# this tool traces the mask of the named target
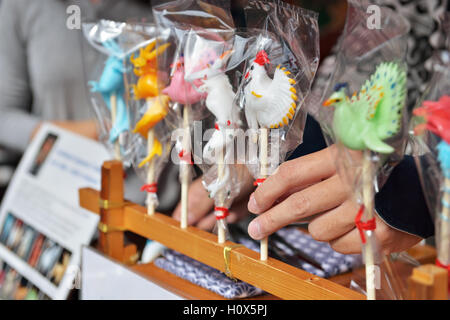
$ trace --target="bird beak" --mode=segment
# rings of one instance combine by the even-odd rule
[[[325,107],[333,105],[336,101],[336,99],[330,99],[326,100],[323,104],[324,107],[325,105]]]

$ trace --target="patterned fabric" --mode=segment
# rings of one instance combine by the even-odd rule
[[[263,293],[263,291],[251,285],[241,281],[234,281],[229,278],[223,273],[197,261],[172,250],[169,249],[164,252],[163,257],[155,260],[154,264],[159,267],[167,271],[193,283],[216,293],[226,298],[231,299],[243,298],[255,296]],[[332,276],[350,271],[351,269],[362,265],[361,255],[344,255],[336,252],[326,243],[316,241],[310,236],[302,232],[295,228],[285,228],[276,232],[293,246],[301,250],[317,260],[325,271],[320,270],[305,262],[301,263],[302,269],[318,276],[327,278]],[[237,240],[248,248],[255,251],[259,251],[259,246],[254,242],[248,239],[242,238]],[[294,254],[288,247],[279,245],[289,255]]]
[[[326,278],[350,271],[351,270],[362,265],[361,255],[347,255],[341,254],[333,250],[328,243],[316,241],[309,235],[302,232],[295,228],[285,228],[278,231],[277,233],[293,246],[298,249],[309,255],[319,262],[324,271],[320,270],[305,262],[301,262],[302,269],[306,271],[321,277]],[[292,255],[292,251],[287,248],[283,248],[285,252]]]
[[[223,273],[202,263],[188,257],[172,250],[169,249],[164,252],[164,257],[156,259],[154,262],[155,265],[177,276],[220,295],[228,299],[235,299],[255,296],[264,292],[262,290],[241,281],[235,281],[229,278]]]
[[[320,270],[306,262],[300,262],[302,269],[308,272],[324,278],[328,278],[336,275],[350,271],[352,269],[362,265],[361,255],[347,255],[341,254],[333,250],[328,243],[316,241],[309,235],[294,228],[284,228],[276,232],[294,247],[315,259],[322,267],[324,271]],[[239,241],[247,247],[255,251],[259,251],[259,246],[250,240],[246,239],[239,239]],[[295,254],[287,247],[280,244],[278,245],[289,255]]]

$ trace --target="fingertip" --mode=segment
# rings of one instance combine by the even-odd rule
[[[263,238],[261,233],[261,229],[260,222],[257,220],[259,219],[255,219],[249,224],[248,229],[249,236],[256,240],[259,240]]]
[[[262,212],[262,211],[255,198],[254,194],[253,192],[250,196],[248,204],[248,206],[247,206],[249,211],[255,214],[258,214]]]

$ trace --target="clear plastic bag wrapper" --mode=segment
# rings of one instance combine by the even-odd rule
[[[318,67],[319,57],[319,32],[317,14],[299,7],[279,1],[250,0],[244,8],[246,32],[256,36],[254,43],[248,49],[249,55],[240,82],[240,86],[235,101],[245,114],[247,143],[246,164],[250,172],[255,179],[254,185],[262,184],[267,177],[271,175],[285,158],[288,153],[293,150],[302,142],[303,132],[306,117],[305,100],[310,91],[311,85]],[[264,237],[261,241],[260,259],[264,261],[268,255],[268,239]]]
[[[174,1],[158,5],[153,7],[154,17],[162,33],[167,34],[172,47],[160,56],[159,63],[159,70],[168,74],[167,81],[161,84],[165,88],[161,91],[170,97],[169,104],[174,116],[167,118],[169,125],[174,128],[172,139],[176,143],[171,155],[172,161],[180,165],[181,199],[181,225],[184,229],[187,225],[187,202],[188,186],[193,177],[191,132],[196,122],[202,120],[209,115],[203,102],[208,94],[197,89],[201,86],[201,80],[197,79],[191,81],[185,80],[186,66],[185,54],[187,37],[192,30],[208,28],[214,34],[225,39],[234,33],[232,19],[229,13],[229,1],[201,1],[189,0],[191,1]],[[202,67],[204,61],[194,61],[190,60],[191,71]]]
[[[319,31],[316,13],[279,1],[257,1],[248,1],[245,10],[247,32],[256,37],[252,46],[248,49],[251,53],[242,76],[237,98],[237,103],[244,111],[248,132],[248,141],[247,164],[249,170],[256,180],[256,184],[263,182],[266,177],[272,174],[289,153],[302,143],[303,131],[307,113],[304,104],[305,99],[309,93],[319,63]]]
[[[159,77],[165,80],[165,74],[158,72],[158,57],[171,46],[164,34],[160,34],[155,24],[139,24],[142,28],[141,32],[147,44],[132,52],[127,62],[134,71],[128,74],[127,81],[129,85],[129,103],[131,114],[131,130],[134,134],[132,138],[132,163],[138,176],[144,183],[140,191],[147,192],[147,208],[149,214],[153,214],[158,205],[157,192],[157,183],[159,175],[167,162],[171,147],[170,134],[170,129],[165,120],[170,111],[168,103],[170,99],[160,91]]]
[[[447,50],[437,54],[434,60],[434,72],[431,80],[423,95],[416,105],[413,111],[414,116],[411,120],[410,131],[416,136],[412,147],[426,201],[435,223],[435,235],[437,251],[437,265],[448,269],[450,264],[450,54]]]
[[[194,0],[187,1],[173,1],[156,5],[159,1],[153,1],[153,10],[154,16],[161,33],[163,33],[171,44],[170,48],[161,55],[158,62],[160,71],[167,74],[166,82],[161,82],[163,89],[163,93],[170,97],[170,107],[174,110],[177,117],[169,119],[174,128],[178,128],[183,127],[183,121],[187,121],[191,126],[194,121],[202,120],[209,114],[201,102],[207,95],[198,91],[193,86],[200,87],[201,81],[197,80],[192,83],[185,79],[185,59],[184,54],[187,38],[191,30],[208,28],[219,37],[226,38],[232,35],[234,31],[231,17],[228,13],[229,1],[217,0],[200,1]],[[198,68],[202,63],[197,64],[191,61],[191,68]],[[184,109],[188,109],[186,118]]]
[[[377,300],[409,300],[408,283],[408,278],[401,275],[408,274],[412,274],[414,268],[420,266],[420,263],[405,252],[402,252],[384,256],[376,267],[375,271],[376,285],[379,289],[377,291]],[[365,286],[366,275],[364,269],[357,269],[352,271],[352,278],[350,284],[350,288],[363,294],[366,295]]]
[[[115,159],[121,160],[126,165],[130,165],[132,139],[130,131],[130,121],[131,117],[129,105],[129,85],[126,80],[127,74],[133,71],[127,64],[130,54],[140,47],[145,45],[148,40],[142,32],[142,25],[106,20],[90,23],[83,23],[82,28],[84,36],[89,44],[100,53],[95,64],[96,68],[87,68],[91,61],[85,63],[89,89],[92,103],[99,129],[99,138],[113,154]]]
[[[237,144],[237,135],[243,140],[242,119],[241,111],[235,102],[239,81],[232,81],[241,78],[249,52],[247,48],[255,43],[255,37],[246,33],[225,32],[220,35],[206,27],[199,29],[193,29],[187,34],[184,52],[185,72],[185,79],[190,82],[195,90],[206,95],[200,102],[205,105],[206,112],[210,114],[202,123],[207,127],[203,136],[205,143],[201,155],[194,153],[195,162],[203,172],[203,184],[210,196],[215,202],[215,212],[217,223],[214,232],[218,234],[218,243],[223,243],[226,239],[227,232],[226,219],[230,207],[234,199],[240,192],[242,177],[246,169],[243,163],[245,159],[238,159]],[[241,154],[245,155],[245,150]]]
[[[322,98],[324,106],[319,113],[319,120],[328,144],[336,144],[338,149],[337,168],[343,182],[349,185],[354,195],[354,200],[360,204],[360,209],[355,214],[355,224],[360,233],[363,254],[366,266],[366,291],[368,299],[375,299],[380,277],[379,265],[383,258],[375,236],[374,195],[385,182],[395,165],[403,158],[407,139],[409,115],[406,109],[406,75],[407,67],[405,62],[409,24],[403,17],[386,7],[379,7],[379,26],[369,27],[367,12],[369,1],[348,1],[347,19],[343,34],[338,45],[336,65]]]

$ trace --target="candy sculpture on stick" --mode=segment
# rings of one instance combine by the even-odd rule
[[[390,62],[378,64],[375,72],[362,86],[359,92],[355,92],[350,98],[346,93],[346,84],[339,84],[335,86],[335,92],[324,102],[324,106],[334,106],[333,130],[337,140],[349,149],[363,151],[361,183],[357,184],[363,190],[354,190],[362,195],[362,203],[355,219],[356,225],[360,232],[366,268],[366,283],[367,299],[372,300],[376,299],[375,272],[375,259],[376,243],[374,235],[375,226],[374,209],[374,184],[376,177],[376,171],[374,167],[379,158],[372,153],[391,154],[395,149],[384,141],[398,134],[401,127],[406,91],[406,72],[398,63]],[[366,221],[360,221],[364,213]]]
[[[155,135],[154,128],[167,114],[168,110],[169,96],[159,94],[157,74],[157,65],[156,60],[157,56],[166,50],[169,44],[164,44],[155,49],[157,40],[153,40],[150,44],[145,47],[140,49],[139,56],[135,58],[133,54],[129,59],[134,66],[134,74],[139,77],[136,85],[131,86],[136,100],[142,99],[146,100],[147,109],[143,116],[137,123],[133,131],[134,133],[138,133],[145,139],[147,139],[147,157],[138,164],[139,169],[148,163],[147,174],[147,184],[142,187],[142,190],[147,192],[147,210],[150,215],[154,214],[157,203],[156,190],[157,192],[157,178],[155,172],[155,165],[154,156],[161,157],[163,148],[161,143]]]
[[[161,71],[170,67],[170,84],[164,89],[163,93],[168,95],[171,100],[170,106],[179,116],[177,125],[181,130],[174,130],[177,134],[184,130],[183,136],[178,135],[180,139],[175,143],[175,149],[180,160],[181,206],[181,228],[187,228],[188,191],[192,170],[192,160],[190,132],[191,122],[204,119],[208,114],[204,112],[202,101],[206,98],[207,94],[197,89],[202,85],[201,79],[186,80],[186,73],[194,73],[204,68],[209,61],[202,61],[202,52],[194,50],[186,44],[200,33],[202,38],[210,40],[219,38],[227,39],[234,33],[233,20],[229,10],[229,1],[208,1],[204,2],[179,0],[162,4],[153,8],[154,18],[163,33],[167,33],[171,42],[174,43],[173,54],[164,54],[165,59],[161,59],[162,65]],[[204,38],[205,33],[210,34]]]
[[[192,164],[191,157],[190,120],[190,106],[200,101],[205,95],[204,93],[200,93],[193,88],[191,83],[185,81],[184,57],[181,56],[175,61],[173,74],[169,85],[163,91],[163,93],[169,96],[172,102],[183,105],[182,127],[184,131],[182,145],[179,151],[180,165],[181,195],[181,215],[180,224],[183,229],[187,228],[188,193],[190,178],[190,168]],[[197,80],[194,85],[200,86],[201,82]]]
[[[418,133],[423,132],[424,129],[431,131],[442,139],[437,146],[438,154],[438,159],[443,177],[443,185],[440,187],[443,192],[441,202],[441,211],[436,213],[435,221],[437,233],[437,246],[438,250],[436,264],[450,271],[450,96],[446,95],[440,98],[439,101],[424,101],[423,106],[414,110],[414,115],[425,118],[425,123],[420,125],[415,128]]]
[[[124,74],[126,70],[124,62],[125,58],[121,49],[114,39],[104,41],[103,45],[110,53],[110,54],[107,60],[99,81],[90,81],[88,85],[91,85],[91,92],[100,92],[105,103],[110,111],[111,115],[112,128],[110,129],[109,141],[115,145],[115,157],[117,160],[121,160],[121,151],[119,139],[121,133],[127,131],[129,128],[129,116],[124,97],[125,88],[124,85]]]
[[[272,80],[268,75],[265,66],[271,63],[268,55],[265,50],[260,50],[251,64],[244,77],[245,113],[248,125],[252,129],[259,129],[259,152],[260,172],[256,179],[255,185],[262,183],[268,177],[268,144],[269,130],[281,128],[289,124],[295,115],[298,101],[297,92],[294,86],[297,82],[289,77],[290,73],[285,67],[277,66]],[[268,239],[266,238],[261,241],[260,260],[267,260],[268,254]]]
[[[226,239],[226,225],[225,220],[228,215],[229,204],[232,200],[231,198],[232,188],[236,189],[238,187],[232,183],[232,171],[235,168],[229,164],[234,153],[226,148],[233,142],[235,135],[234,130],[237,126],[239,117],[237,107],[234,103],[235,93],[231,85],[228,77],[223,70],[227,60],[233,52],[227,50],[218,58],[214,51],[206,50],[209,55],[209,61],[203,69],[185,76],[189,80],[202,79],[202,85],[197,89],[200,93],[208,93],[205,102],[207,109],[216,117],[215,130],[212,136],[203,149],[203,158],[206,163],[217,164],[217,168],[212,168],[204,172],[204,176],[209,175],[215,175],[213,181],[208,183],[204,177],[203,182],[211,198],[215,199],[215,213],[217,222],[218,242],[223,244]]]
[[[309,93],[318,65],[319,45],[317,14],[294,5],[289,5],[282,1],[250,0],[244,10],[247,16],[257,16],[259,19],[247,19],[246,26],[249,30],[253,28],[259,29],[255,36],[255,40],[251,46],[251,55],[247,61],[247,67],[241,80],[241,89],[238,96],[239,105],[244,111],[247,124],[250,130],[250,134],[247,167],[255,179],[254,185],[259,185],[264,182],[267,177],[272,174],[285,159],[287,154],[295,149],[302,141],[304,126],[306,118],[306,109],[302,107]],[[268,260],[268,239],[264,237],[261,241],[260,260]],[[259,157],[256,156],[256,149],[259,149]]]

